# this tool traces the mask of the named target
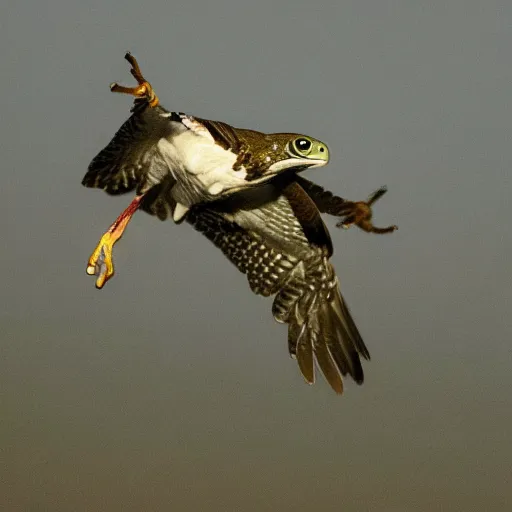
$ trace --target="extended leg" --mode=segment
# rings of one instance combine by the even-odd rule
[[[111,91],[121,93],[132,95],[137,98],[146,99],[148,102],[150,107],[155,107],[159,104],[159,100],[155,93],[151,85],[143,76],[139,66],[135,58],[129,52],[125,54],[125,59],[130,63],[132,67],[130,71],[132,75],[137,81],[139,85],[134,87],[128,87],[122,86],[114,82],[110,86]]]
[[[372,217],[372,205],[387,192],[387,187],[382,187],[371,194],[367,201],[354,202],[341,198],[300,176],[296,176],[296,180],[305,190],[315,203],[321,213],[324,213],[345,218],[336,225],[340,227],[347,229],[354,224],[364,231],[379,234],[391,233],[399,228],[395,224],[384,228],[375,227],[371,221]]]
[[[103,236],[89,259],[87,267],[87,274],[97,276],[96,287],[100,290],[104,285],[114,274],[114,268],[112,258],[112,254],[113,246],[122,235],[131,218],[138,208],[144,195],[140,195],[135,197],[126,210],[123,211]]]

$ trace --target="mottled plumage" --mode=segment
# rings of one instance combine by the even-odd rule
[[[253,292],[266,296],[275,296],[272,309],[275,320],[288,324],[288,345],[290,354],[297,359],[300,370],[308,382],[313,383],[315,360],[332,388],[340,394],[343,389],[342,375],[351,375],[358,384],[364,382],[360,357],[369,359],[369,354],[339,290],[338,279],[329,260],[333,252],[332,241],[319,213],[325,213],[344,218],[338,225],[345,227],[354,224],[368,232],[383,233],[394,231],[397,227],[375,228],[371,222],[371,206],[386,190],[380,189],[366,202],[349,202],[296,175],[301,170],[326,164],[329,159],[328,146],[310,137],[291,133],[271,134],[235,128],[225,123],[201,119],[163,109],[150,84],[143,77],[135,59],[127,53],[132,74],[140,85],[128,88],[113,83],[110,90],[136,96],[132,114],[109,143],[92,161],[82,183],[86,186],[100,188],[113,195],[136,191],[137,195],[105,233],[89,259],[86,273],[97,276],[96,285],[100,289],[114,274],[112,251],[136,210],[141,209],[163,220],[172,216],[176,222],[184,218],[205,235],[246,275]]]
[[[348,374],[358,383],[362,383],[364,378],[359,356],[369,359],[369,353],[340,293],[338,279],[329,258],[332,254],[332,243],[327,230],[313,201],[295,180],[286,184],[282,182],[263,185],[256,190],[243,192],[228,200],[191,209],[185,219],[213,242],[246,275],[253,292],[265,296],[275,295],[272,310],[275,320],[288,324],[288,344],[290,354],[297,359],[300,370],[307,382],[314,383],[314,359],[334,390],[340,394],[343,389],[342,376]]]

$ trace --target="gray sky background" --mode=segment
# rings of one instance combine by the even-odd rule
[[[512,502],[511,231],[508,206],[511,196],[512,134],[512,3],[504,1],[293,1],[54,1],[15,1],[0,10],[0,149],[2,157],[0,266],[3,270],[0,304],[3,475],[0,481],[0,509],[12,511],[182,511],[356,511],[507,510]],[[80,182],[90,160],[108,141],[128,115],[131,99],[109,93],[109,82],[132,83],[124,51],[132,50],[166,107],[260,131],[300,131],[328,142],[333,157],[329,166],[306,174],[346,198],[361,199],[384,183],[390,190],[375,209],[376,224],[398,223],[400,230],[387,238],[336,230],[330,219],[341,288],[372,355],[362,388],[349,381],[344,397],[336,397],[322,380],[308,388],[286,350],[286,329],[272,320],[270,300],[251,295],[245,278],[208,241],[186,224],[161,223],[145,214],[137,213],[116,250],[117,276],[99,293],[84,266],[100,236],[130,200],[82,188]]]

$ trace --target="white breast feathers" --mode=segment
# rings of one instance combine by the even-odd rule
[[[232,170],[237,157],[232,151],[224,149],[209,138],[198,135],[190,131],[184,131],[168,139],[161,139],[158,144],[158,148],[177,183],[172,192],[174,199],[188,207],[201,202],[215,200],[221,193],[244,186],[246,173],[243,168],[237,171]]]

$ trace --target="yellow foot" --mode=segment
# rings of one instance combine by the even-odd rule
[[[159,100],[154,91],[150,83],[145,79],[135,58],[129,52],[125,54],[125,59],[132,65],[131,72],[132,76],[136,79],[139,85],[134,87],[130,87],[122,86],[114,82],[110,86],[111,91],[121,93],[128,94],[139,98],[146,99],[150,107],[155,107],[159,104]]]
[[[86,271],[88,275],[96,275],[97,279],[95,284],[98,289],[101,289],[104,285],[114,274],[114,268],[112,258],[112,252],[113,246],[116,240],[113,238],[111,233],[107,232],[102,238],[89,259]]]

